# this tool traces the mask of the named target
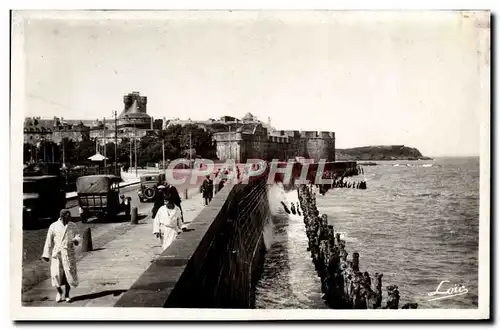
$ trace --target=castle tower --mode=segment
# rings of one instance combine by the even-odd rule
[[[124,109],[118,118],[118,127],[135,127],[139,129],[151,129],[151,123],[152,119],[147,113],[147,96],[141,96],[139,92],[133,92],[128,94],[123,97]]]
[[[313,159],[315,161],[324,160],[330,162],[335,162],[335,132],[327,132],[305,131],[301,132],[301,136],[303,152],[306,158]]]

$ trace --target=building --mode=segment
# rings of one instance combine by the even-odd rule
[[[121,113],[114,118],[99,120],[65,120],[61,118],[46,119],[36,118],[26,118],[24,125],[24,142],[35,145],[44,140],[50,140],[59,144],[64,137],[77,141],[87,137],[97,141],[98,146],[115,141],[115,122],[118,144],[124,139],[139,139],[159,129],[164,129],[172,125],[182,125],[193,124],[203,128],[213,133],[213,139],[216,145],[218,158],[223,161],[231,159],[241,163],[251,158],[270,160],[274,159],[287,160],[299,156],[316,160],[323,159],[330,161],[335,161],[335,132],[329,132],[278,130],[271,126],[270,120],[266,123],[260,121],[249,112],[241,119],[230,116],[223,116],[218,119],[210,119],[203,121],[181,120],[177,118],[167,121],[163,119],[155,120],[147,114],[147,96],[141,96],[139,92],[133,92],[123,96],[124,107]]]
[[[220,130],[214,130],[214,139],[217,149],[217,157],[221,160],[225,161],[231,159],[237,162],[245,162],[249,159],[260,159],[267,160],[278,159],[283,161],[300,157],[311,159],[317,161],[321,159],[328,161],[335,161],[335,132],[312,131],[278,130],[272,126],[269,118],[267,124],[261,121],[250,113],[247,113],[241,120],[233,117],[225,116],[219,120],[212,123],[212,127],[219,127],[216,125],[224,123],[227,126]]]
[[[96,120],[95,124],[91,127],[90,137],[97,140],[100,145],[107,143],[115,142],[115,121],[117,125],[116,136],[119,144],[124,138],[129,139],[135,138],[139,139],[147,135],[150,131],[154,130],[154,121],[152,117],[147,114],[147,96],[141,96],[139,92],[133,92],[123,96],[124,108],[116,119],[104,120]],[[160,123],[160,127],[164,124]]]
[[[76,141],[80,141],[85,138],[90,138],[97,141],[100,146],[105,143],[115,142],[115,118],[88,120],[66,120],[62,118],[55,117],[52,119],[43,119],[39,117],[27,117],[24,122],[24,142],[29,144],[36,145],[44,141],[52,141],[60,145],[64,137]],[[123,96],[124,108],[120,114],[116,119],[117,127],[117,136],[119,144],[124,138],[131,139],[135,138],[139,139],[147,134],[155,127],[163,127],[163,120],[155,120],[147,114],[147,96],[141,96],[139,92],[133,92]]]
[[[236,162],[245,162],[249,159],[258,159],[269,160],[276,159],[284,161],[298,157],[302,157],[318,161],[321,159],[328,161],[335,161],[335,132],[299,131],[274,131],[269,133],[267,128],[260,123],[254,123],[256,124],[243,126],[232,132],[219,132],[214,134],[214,139],[217,149],[217,157],[221,160],[225,161],[230,159]]]
[[[28,117],[30,118],[25,118],[23,131],[24,135],[24,143],[36,145],[44,141],[51,141],[59,145],[65,137],[77,141],[90,136],[90,127],[88,126],[88,122],[71,120],[67,121],[62,118],[55,117],[52,119],[43,119],[39,117]]]

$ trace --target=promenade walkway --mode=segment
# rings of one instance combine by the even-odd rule
[[[123,293],[129,289],[132,285],[162,251],[160,241],[152,233],[152,220],[150,214],[136,225],[130,225],[127,231],[99,249],[87,253],[77,264],[80,283],[79,287],[71,289],[72,302],[55,303],[55,288],[51,287],[50,279],[45,280],[26,292],[22,294],[22,305],[27,306],[44,306],[79,307],[86,306],[109,307],[113,306]],[[204,204],[200,193],[193,193],[193,195],[182,203],[185,220],[188,224],[193,221],[202,209]],[[79,247],[76,253],[81,253]],[[49,263],[45,265],[49,270]]]

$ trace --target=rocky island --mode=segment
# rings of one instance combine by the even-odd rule
[[[343,149],[336,149],[335,157],[337,161],[357,161],[362,160],[366,161],[371,160],[431,160],[432,158],[423,156],[418,149],[401,145],[390,145],[388,146],[368,146]]]

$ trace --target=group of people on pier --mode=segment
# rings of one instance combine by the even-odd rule
[[[333,188],[362,189],[367,189],[366,181],[363,180],[358,182],[354,181],[345,181],[346,173],[339,177],[337,177],[333,172],[329,171],[324,174],[323,179],[329,179],[334,181],[328,184],[318,184],[316,185],[319,190],[320,194],[324,196],[328,191],[328,190]]]

